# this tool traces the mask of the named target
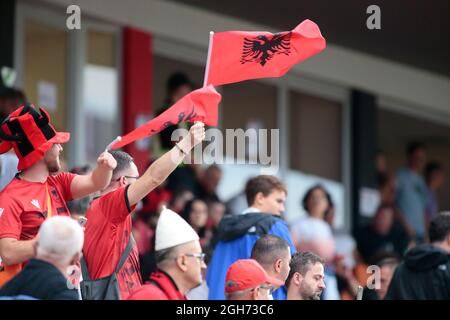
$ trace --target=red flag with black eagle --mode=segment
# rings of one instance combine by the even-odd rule
[[[160,115],[122,137],[118,142],[114,143],[111,147],[113,149],[120,148],[137,140],[148,137],[157,133],[170,126],[183,122],[193,122],[200,121],[208,125],[213,126],[217,125],[218,117],[218,105],[221,100],[221,96],[212,85],[193,91],[182,98]]]
[[[238,82],[251,79],[270,77],[279,77],[285,74],[295,65],[322,51],[326,46],[326,42],[322,35],[318,26],[310,20],[305,20],[293,30],[279,33],[234,31],[214,33],[211,39],[205,76],[205,84],[220,85]]]

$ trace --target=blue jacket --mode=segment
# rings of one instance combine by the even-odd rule
[[[247,259],[251,257],[251,252],[254,245],[261,235],[267,234],[274,235],[286,240],[290,246],[291,253],[294,254],[296,250],[291,239],[288,227],[285,221],[279,217],[263,213],[249,213],[242,215],[235,215],[223,218],[219,226],[215,248],[210,262],[208,268],[206,280],[209,288],[209,300],[221,300],[225,299],[224,292],[226,273],[231,264],[240,259]],[[286,294],[282,287],[273,293],[274,300],[286,299]]]

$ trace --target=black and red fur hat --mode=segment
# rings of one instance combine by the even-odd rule
[[[0,125],[0,153],[4,153],[13,148],[19,160],[18,166],[18,170],[21,171],[31,166],[44,157],[44,154],[55,144],[62,144],[68,142],[70,138],[70,133],[66,132],[57,132],[51,124],[48,112],[42,108],[39,108],[40,113],[35,109],[33,105],[27,104],[12,112]]]

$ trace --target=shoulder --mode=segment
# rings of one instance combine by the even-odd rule
[[[112,205],[117,206],[117,209],[122,208],[123,208],[124,203],[130,213],[131,209],[129,205],[127,194],[127,190],[129,186],[125,186],[127,187],[122,187],[112,191],[103,195],[97,199],[98,205],[104,206],[107,205],[111,206]]]
[[[2,207],[5,208],[5,206],[10,207],[19,204],[19,205],[23,202],[24,198],[29,191],[29,186],[22,183],[19,179],[15,178],[0,192],[0,203],[2,203]]]
[[[128,299],[129,300],[166,300],[168,299],[164,292],[158,287],[155,285],[151,283],[142,286],[131,294]]]
[[[15,190],[24,186],[21,180],[15,177],[6,185],[2,191],[0,191],[0,197],[4,196],[5,195],[9,195],[7,196],[13,195]]]
[[[51,175],[48,177],[48,181],[54,182],[58,181],[71,180],[78,175],[73,173],[67,172],[62,172],[56,175]]]

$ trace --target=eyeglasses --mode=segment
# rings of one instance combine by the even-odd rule
[[[183,255],[190,257],[194,257],[200,260],[200,262],[204,262],[206,254],[204,253],[187,253]]]
[[[272,294],[275,289],[275,287],[271,285],[270,285],[262,284],[264,285],[260,285],[259,288],[263,289],[268,290],[268,293],[271,294]]]
[[[118,178],[114,181],[120,181],[121,178],[124,177],[128,179],[138,179],[141,177],[137,176],[122,176]]]

